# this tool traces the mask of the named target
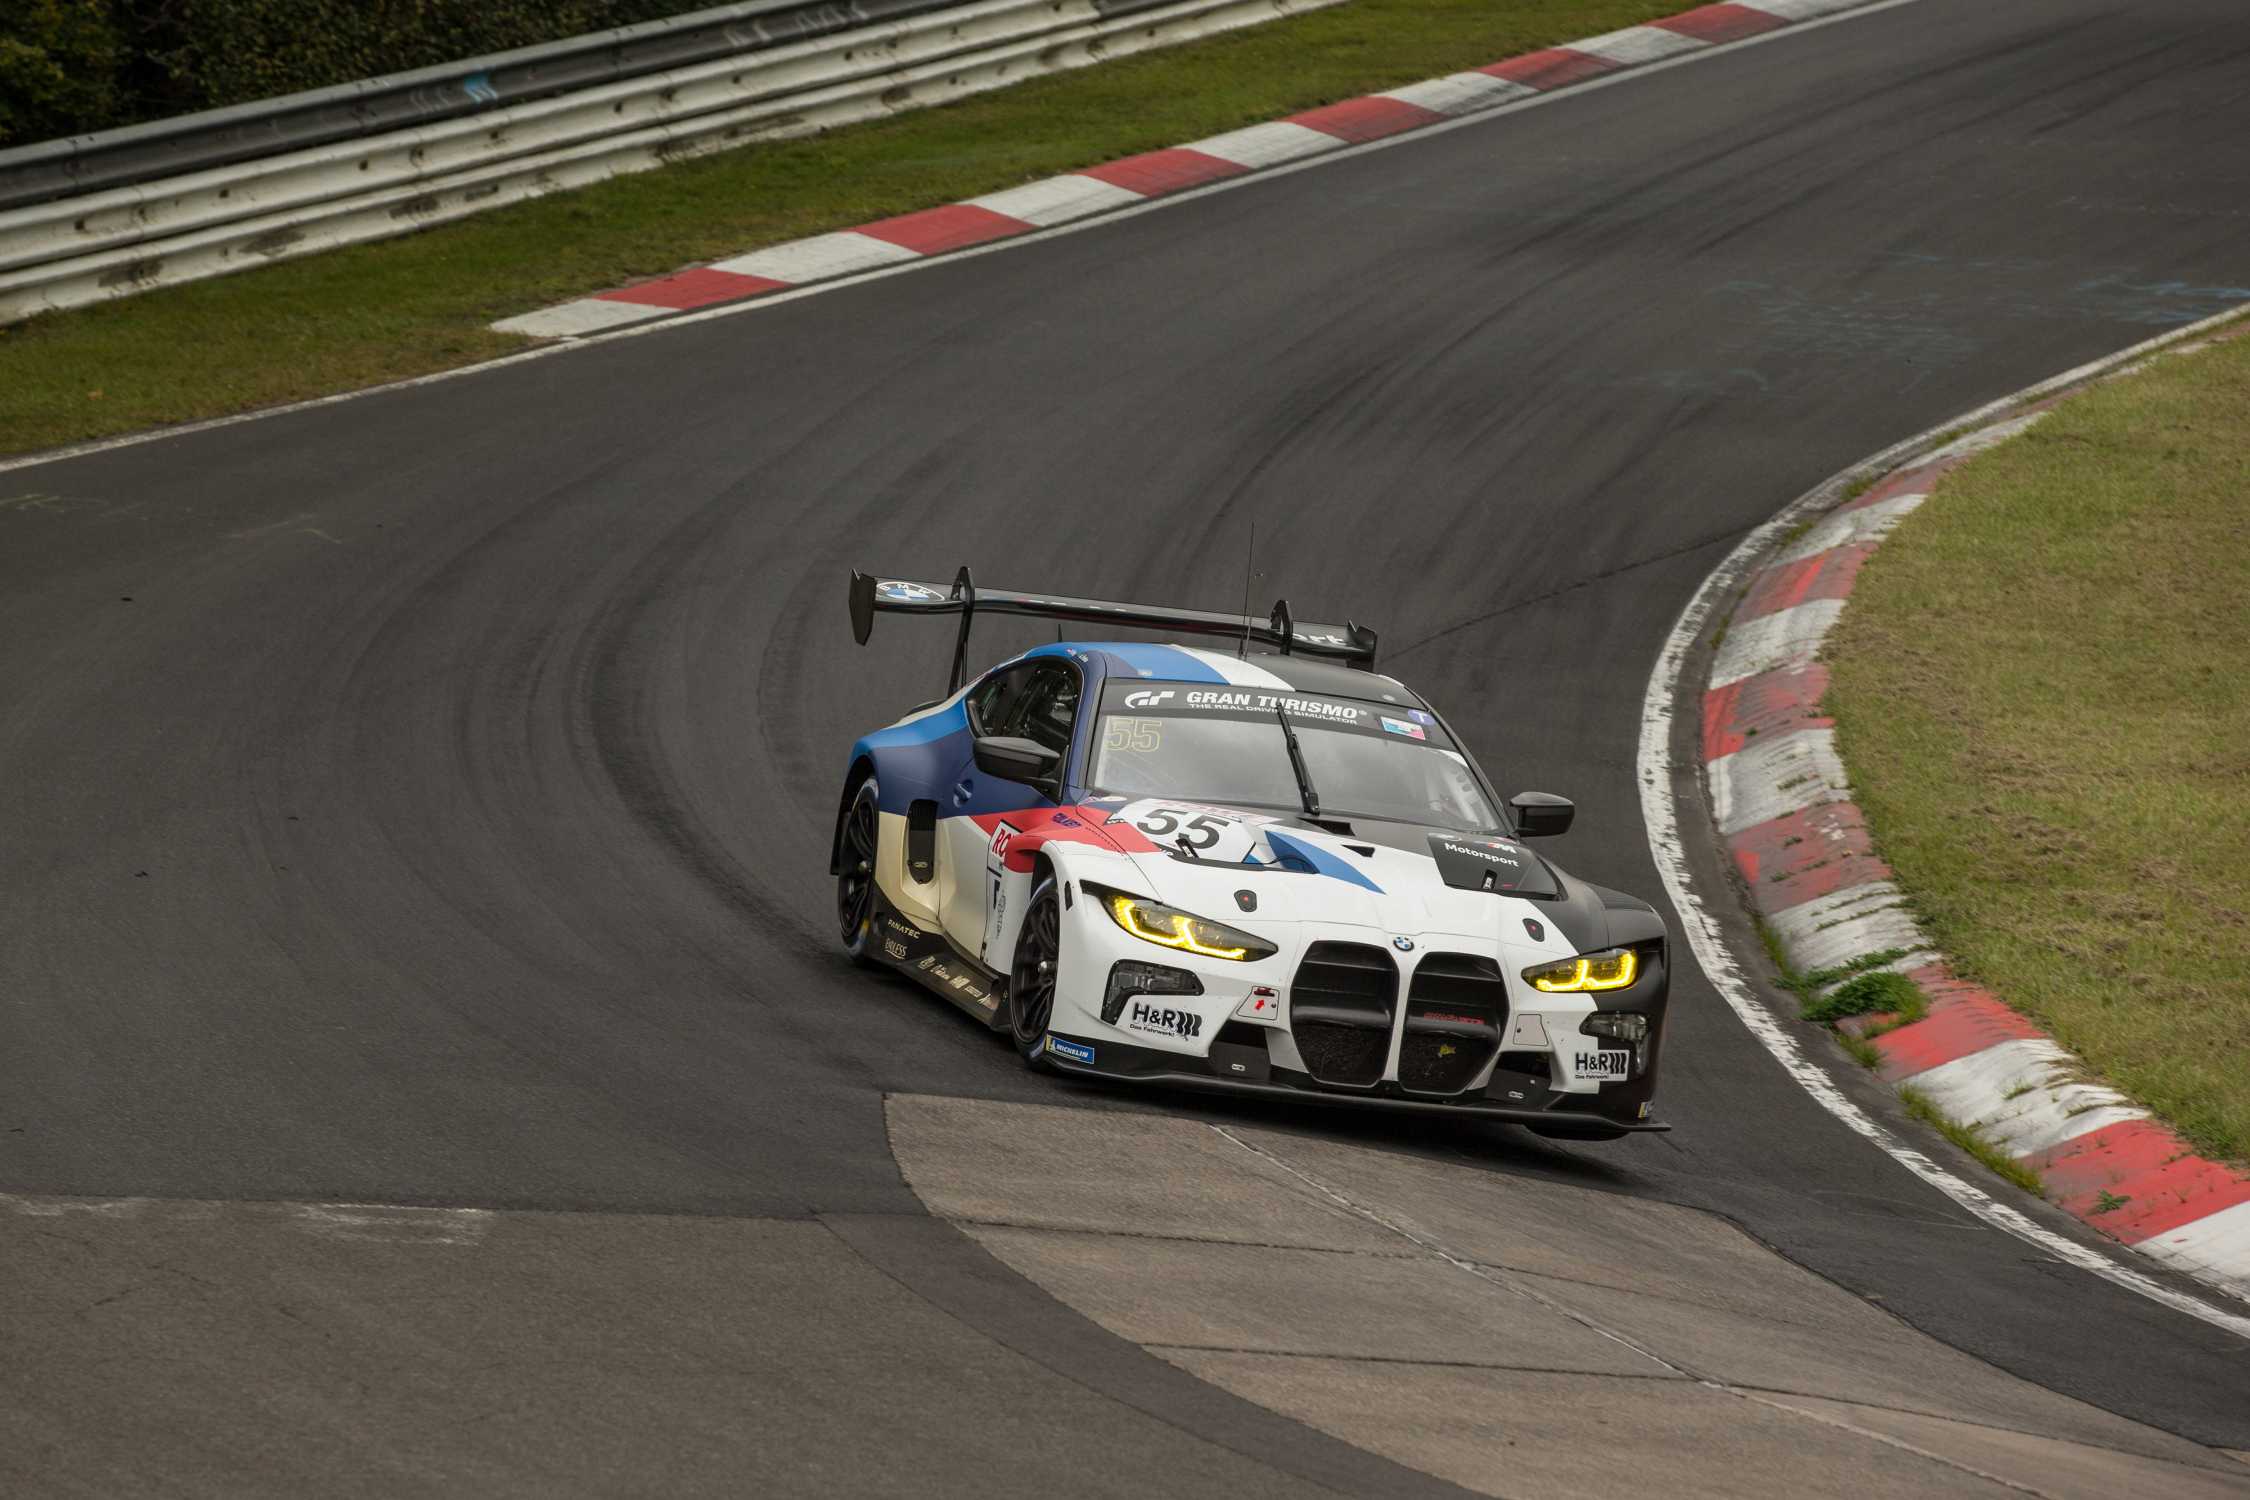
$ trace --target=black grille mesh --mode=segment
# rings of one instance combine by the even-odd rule
[[[1370,1085],[1380,1080],[1388,1054],[1389,1032],[1325,1022],[1299,1022],[1291,1028],[1300,1054],[1313,1077],[1325,1083],[1356,1086]]]
[[[1397,992],[1397,970],[1384,951],[1367,945],[1324,942],[1311,945],[1291,984],[1291,1031],[1308,1072],[1319,1082],[1364,1088],[1380,1080],[1387,1059]]]
[[[1455,1095],[1468,1087],[1493,1057],[1508,1014],[1506,982],[1494,960],[1474,955],[1442,952],[1427,954],[1416,967],[1408,987],[1408,1031],[1402,1041],[1399,1068],[1400,1085],[1413,1092]],[[1481,1036],[1432,1030],[1416,1030],[1415,1019],[1424,1016],[1454,1017],[1486,1024],[1490,1033]]]

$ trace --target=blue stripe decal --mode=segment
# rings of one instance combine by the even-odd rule
[[[1226,678],[1206,663],[1185,651],[1169,645],[1138,643],[1104,643],[1098,649],[1123,671],[1139,677],[1203,683],[1224,683]]]
[[[909,722],[875,731],[864,737],[867,743],[883,746],[898,746],[927,743],[967,732],[967,721],[964,701],[957,701],[947,707],[932,710]]]
[[[1270,828],[1265,835],[1267,843],[1274,848],[1285,867],[1293,860],[1301,861],[1314,873],[1347,881],[1381,895],[1382,889],[1347,861],[1315,845],[1298,841]]]

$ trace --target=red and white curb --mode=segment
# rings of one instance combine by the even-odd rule
[[[574,338],[924,259],[1124,209],[1147,201],[1495,108],[1594,79],[1877,3],[1873,0],[1743,0],[1717,4],[1470,70],[1317,108],[1280,120],[1146,153],[967,200],[781,244],[498,321],[494,330],[544,339]]]
[[[2079,1060],[1990,992],[1956,977],[1915,920],[1872,845],[1820,703],[1829,679],[1819,653],[1863,566],[1889,530],[1924,501],[1949,469],[2040,421],[2050,400],[1913,459],[1818,521],[1754,571],[1713,655],[1703,700],[1701,753],[1714,822],[1756,909],[1798,972],[1812,973],[1885,952],[1903,955],[1880,966],[1906,975],[1927,999],[1924,1018],[1883,1030],[1895,1017],[1850,1018],[1880,1055],[1879,1076],[1896,1086],[1911,1086],[1949,1119],[1974,1126],[1998,1148],[2037,1173],[2056,1204],[2114,1239],[2210,1285],[2250,1298],[2250,1176],[2196,1155],[2186,1142],[2116,1091],[2084,1080]]]

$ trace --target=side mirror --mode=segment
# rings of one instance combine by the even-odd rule
[[[1517,836],[1524,838],[1557,836],[1566,832],[1572,824],[1576,807],[1570,799],[1542,792],[1522,792],[1512,798],[1508,805],[1515,824]]]
[[[1002,780],[1039,787],[1051,786],[1061,758],[1058,752],[1028,738],[1004,736],[977,737],[973,743],[973,761],[979,771]]]

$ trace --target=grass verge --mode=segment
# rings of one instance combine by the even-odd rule
[[[1879,849],[1954,967],[2035,1019],[2107,1081],[2152,1108],[2209,1156],[2250,1160],[2250,725],[2250,337],[2175,356],[2071,398],[2025,434],[1957,469],[1868,563],[1828,648],[1832,677],[1825,704]]]
[[[21,452],[372,385],[497,356],[528,342],[488,330],[491,320],[703,260],[970,196],[1662,16],[1684,8],[1680,0],[1355,0],[1330,10],[1016,86],[971,100],[800,140],[756,145],[504,209],[400,240],[350,248],[0,328],[0,453]]]

